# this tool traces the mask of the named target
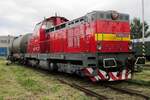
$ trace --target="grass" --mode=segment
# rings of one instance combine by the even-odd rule
[[[68,86],[68,85],[61,84],[56,78],[61,76],[62,75],[55,76],[57,75],[50,74],[48,75],[33,69],[24,67],[22,66],[13,64],[8,66],[6,64],[5,66],[5,61],[0,59],[0,100],[42,100],[91,100],[92,98],[85,95],[84,93],[77,90]],[[132,81],[136,82],[140,84],[150,86],[150,70],[143,70],[143,71],[139,73],[135,73],[134,78]]]
[[[128,82],[139,85],[145,86],[149,86],[150,88],[150,81],[137,80],[129,80]]]
[[[50,74],[48,75],[40,72],[33,69],[28,68],[21,66],[13,64],[8,66],[6,65],[5,64],[4,60],[1,60],[0,58],[0,100],[8,100],[6,99],[13,100],[30,100],[28,99],[35,100],[78,100],[90,100],[91,98],[86,96],[85,94],[77,90],[66,85],[62,84],[56,79],[55,75]]]
[[[134,73],[134,75],[133,80],[131,80],[128,82],[134,83],[145,86],[150,86],[150,69],[148,69],[142,68],[144,69],[140,72],[138,72]],[[149,66],[150,68],[150,65]]]
[[[139,72],[135,73],[134,78],[135,79],[137,80],[150,81],[150,70],[142,70],[142,72]]]
[[[146,61],[146,64],[149,65],[150,65],[150,61]]]

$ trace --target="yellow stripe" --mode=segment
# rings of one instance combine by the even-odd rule
[[[117,34],[108,34],[102,33],[104,34],[95,34],[95,40],[100,41],[104,40],[105,41],[130,41],[130,35],[127,37],[120,37],[115,35]]]

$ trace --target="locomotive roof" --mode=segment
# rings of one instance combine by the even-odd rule
[[[124,15],[128,17],[129,17],[129,14],[121,13],[116,12],[118,11],[109,10],[107,11],[93,11],[88,13],[81,17],[74,19],[70,21],[66,22],[67,23],[71,22],[76,21],[79,19],[82,19],[80,20],[85,19],[88,17],[88,16],[96,14],[112,14],[114,12],[118,13],[120,15]]]
[[[87,13],[88,14],[101,13],[109,13],[109,14],[113,12],[114,12],[121,14],[128,15],[130,14],[122,13],[118,12],[114,10],[103,11],[99,10],[97,10]]]
[[[65,20],[66,19],[66,22],[61,23],[48,29],[47,28],[47,32],[51,32],[54,31],[67,27],[71,27],[75,25],[77,25],[84,22],[89,22],[97,19],[108,20],[112,20],[125,21],[129,21],[129,16],[128,14],[120,13],[117,12],[112,10],[108,10],[110,11],[93,11],[86,14],[85,15],[78,18],[74,19],[70,21],[68,21],[65,17],[55,16],[53,16],[43,20],[43,21],[46,20],[52,19],[58,17],[59,17]],[[117,18],[113,19],[112,14],[115,13],[119,15]],[[38,23],[39,24],[42,22]]]

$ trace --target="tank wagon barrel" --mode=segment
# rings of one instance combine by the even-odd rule
[[[10,53],[9,57],[10,57],[12,58],[8,58],[12,60],[16,60],[20,59],[23,55],[23,54],[27,53],[27,48],[26,50],[28,43],[28,41],[31,36],[31,34],[24,34],[26,35],[21,35],[17,37],[14,38],[12,42],[12,43],[9,48],[10,48]]]

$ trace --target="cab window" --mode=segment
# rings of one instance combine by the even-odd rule
[[[37,23],[34,29],[33,37],[37,37],[39,35],[39,31],[41,24],[42,23],[38,23],[38,25]]]

